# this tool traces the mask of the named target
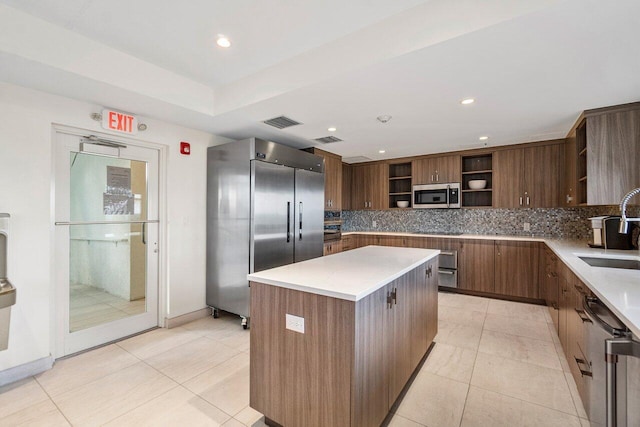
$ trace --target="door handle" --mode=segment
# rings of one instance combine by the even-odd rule
[[[143,222],[142,225],[142,244],[146,245],[147,241],[146,240],[146,223]]]
[[[302,236],[303,220],[303,202],[299,202],[299,240],[302,240]]]
[[[291,203],[289,200],[287,203],[287,243],[291,242],[290,241],[290,219],[291,221],[290,215],[291,217],[290,210]]]

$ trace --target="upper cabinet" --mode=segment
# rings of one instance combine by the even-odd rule
[[[519,207],[536,208],[545,208],[561,206],[563,204],[561,199],[564,192],[563,182],[564,174],[564,140],[559,140],[548,144],[529,147],[503,150],[496,151],[493,155],[493,206],[501,208],[515,208]]]
[[[458,155],[441,156],[418,159],[412,161],[412,181],[414,185],[437,183],[460,182],[461,178],[461,157]]]
[[[576,174],[570,177],[576,188],[576,196],[578,205],[617,205],[624,195],[631,190],[640,186],[640,115],[640,102],[622,106],[586,111],[576,128],[570,133],[569,138],[575,138],[576,146],[573,158],[569,160],[575,163]]]
[[[342,208],[342,174],[343,172],[341,156],[336,155],[313,147],[312,152],[317,155],[323,157],[325,161],[325,210],[340,211]]]
[[[351,199],[352,166],[349,164],[343,163],[342,166],[342,202],[341,202],[343,210],[352,210]]]
[[[351,204],[351,208],[356,210],[367,209],[388,209],[388,187],[389,183],[388,176],[389,171],[387,163],[372,163],[374,164],[352,165],[351,189],[352,199]]]

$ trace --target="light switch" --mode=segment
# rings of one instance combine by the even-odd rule
[[[302,317],[297,316],[288,314],[286,314],[286,329],[287,329],[300,333],[304,334],[304,318]]]

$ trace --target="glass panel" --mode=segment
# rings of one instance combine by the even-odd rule
[[[147,219],[147,163],[142,161],[113,158],[83,153],[71,152],[70,181],[70,221],[125,221]]]
[[[69,316],[70,333],[146,312],[146,246],[144,242],[146,229],[142,224],[111,224],[107,225],[70,225]]]

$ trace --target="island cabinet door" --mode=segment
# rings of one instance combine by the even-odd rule
[[[388,297],[393,285],[387,285],[357,302],[355,308],[355,336],[352,389],[351,394],[352,417],[351,425],[359,427],[378,426],[383,422],[389,410],[388,356],[389,340],[390,332],[387,326],[389,319],[389,310]]]

